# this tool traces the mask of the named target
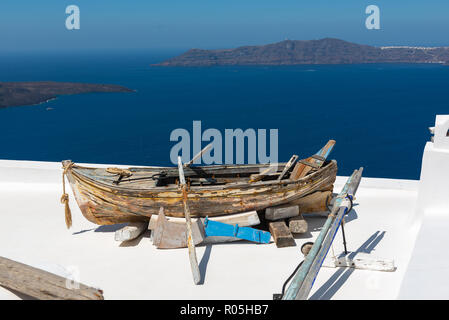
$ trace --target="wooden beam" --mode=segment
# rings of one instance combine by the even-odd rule
[[[272,221],[274,221],[288,218],[296,216],[300,215],[299,214],[299,210],[298,206],[294,205],[295,206],[286,206],[272,207],[266,208],[265,213],[265,219]]]
[[[209,220],[221,222],[234,225],[237,224],[242,227],[247,226],[252,226],[260,224],[260,220],[257,211],[251,211],[247,212],[235,214],[212,217],[209,217]],[[166,217],[167,220],[173,223],[181,224],[185,226],[186,220],[185,218],[173,217]],[[148,227],[150,230],[154,230],[157,224],[158,219],[158,215],[152,215]],[[192,218],[192,223],[195,223],[197,220],[197,218]]]
[[[269,223],[269,230],[273,237],[277,247],[280,248],[285,247],[296,246],[296,243],[290,231],[284,221],[280,221],[276,222],[273,222]]]
[[[307,232],[308,228],[308,226],[307,222],[302,215],[298,215],[300,216],[290,218],[288,221],[288,223],[289,229],[291,233],[300,234]]]
[[[42,270],[0,256],[0,285],[40,300],[104,300],[103,291],[76,282],[77,289],[69,288],[68,283],[73,284],[72,280]]]
[[[115,232],[115,240],[118,241],[127,241],[132,240],[137,238],[148,229],[148,222],[131,222],[126,226],[120,229]]]

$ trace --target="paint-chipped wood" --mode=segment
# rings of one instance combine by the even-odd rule
[[[327,190],[332,187],[336,177],[337,165],[335,161],[330,161],[321,169],[297,180],[285,179],[281,181],[273,180],[248,183],[251,172],[258,172],[265,165],[225,166],[219,166],[214,170],[210,167],[189,167],[184,171],[190,173],[190,177],[196,173],[198,177],[204,174],[210,177],[224,177],[233,178],[231,172],[237,172],[248,177],[248,181],[242,183],[240,175],[238,182],[203,186],[189,186],[188,195],[189,207],[192,217],[211,217],[264,209],[268,207],[290,203],[316,191]],[[67,177],[82,213],[89,221],[101,225],[140,221],[148,221],[153,214],[157,214],[160,207],[164,207],[166,216],[171,217],[184,217],[184,213],[182,192],[177,185],[157,186],[154,180],[150,179],[127,182],[124,178],[119,185],[114,185],[118,175],[109,174],[102,168],[89,168],[73,165],[67,172]],[[140,169],[128,168],[133,174],[131,178],[146,177],[163,172],[171,172],[173,168],[152,168]],[[283,170],[285,164],[279,166],[278,170]]]
[[[291,179],[299,179],[306,176],[308,173],[314,169],[318,169],[326,162],[323,160],[319,160],[313,156],[306,159],[301,162],[298,162],[293,170],[291,175]],[[335,140],[329,140],[327,144],[318,152],[317,156],[322,156],[326,157],[333,148],[336,142]]]
[[[93,288],[80,283],[76,283],[71,280],[40,269],[35,268],[25,264],[2,257],[0,257],[0,286],[11,289],[36,299],[45,300],[104,300],[103,293],[100,289]]]
[[[269,228],[270,232],[272,235],[276,245],[279,248],[294,246],[296,246],[296,243],[289,229],[284,221],[278,221],[276,222],[270,222],[269,224]]]

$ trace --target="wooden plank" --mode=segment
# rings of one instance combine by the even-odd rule
[[[229,224],[233,224],[233,225],[237,224],[240,226],[252,226],[260,224],[260,220],[257,211],[251,211],[247,212],[235,214],[222,216],[209,217],[209,220],[217,221]],[[186,218],[171,217],[166,217],[167,220],[174,223],[185,225],[186,221]],[[148,227],[150,230],[154,230],[156,226],[158,219],[158,215],[152,215]],[[192,223],[196,222],[197,218],[192,218]]]
[[[115,232],[115,240],[118,241],[127,241],[132,240],[137,238],[148,229],[148,222],[134,222],[130,223],[126,226],[120,229]]]
[[[307,222],[302,215],[298,215],[300,216],[290,218],[288,221],[288,226],[291,233],[297,234],[301,234],[307,232],[308,228],[308,226]]]
[[[313,168],[310,166],[308,166],[303,163],[300,162],[296,164],[295,168],[294,168],[290,178],[294,180],[300,179],[301,178],[307,175]],[[327,157],[333,148],[335,144],[335,140],[329,140],[328,143],[315,155],[321,156],[325,158],[327,158]],[[306,159],[305,160],[305,161],[315,165],[318,165],[320,168],[324,163],[324,161],[316,159],[315,160],[313,156]]]
[[[159,249],[188,248],[187,237],[187,230],[184,218],[184,223],[176,223],[171,221],[165,216],[163,208],[161,208],[159,214],[155,227],[151,233],[151,237],[153,244]],[[201,223],[201,219],[192,220],[192,233],[193,241],[195,245],[202,243],[205,239],[204,232],[204,227]]]
[[[98,289],[90,287],[80,283],[75,283],[71,280],[25,264],[23,264],[0,256],[0,285],[40,300],[104,300],[103,292]]]
[[[198,263],[196,254],[195,245],[193,241],[192,229],[192,225],[189,206],[188,207],[187,192],[187,188],[181,158],[182,157],[178,156],[178,166],[180,182],[180,185],[182,189],[183,199],[184,212],[186,220],[187,238],[187,242],[189,255],[189,259],[194,282],[197,286],[200,283],[201,277]]]
[[[249,227],[242,227],[238,225],[233,225],[215,221],[209,220],[207,217],[204,222],[205,229],[205,233],[206,237],[215,236],[234,237],[250,241],[260,243],[269,243],[272,235],[268,232],[256,229]]]
[[[269,223],[269,230],[273,237],[277,247],[280,248],[285,247],[296,246],[296,243],[290,231],[284,221],[276,221],[278,222],[273,222]]]
[[[265,213],[265,219],[272,221],[274,221],[288,218],[296,216],[300,215],[299,214],[299,210],[298,206],[294,205],[296,206],[286,206],[272,207],[266,208]]]
[[[281,173],[278,178],[279,181],[283,179],[283,178],[291,168],[297,161],[298,159],[298,155],[293,155],[290,160],[289,160]]]

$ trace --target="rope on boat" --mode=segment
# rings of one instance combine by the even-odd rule
[[[63,187],[63,194],[60,200],[61,203],[64,204],[65,208],[65,219],[66,225],[69,230],[72,225],[72,220],[71,211],[69,205],[69,197],[67,193],[66,192],[65,180],[65,176],[69,170],[73,167],[74,163],[70,162],[69,164],[65,166],[63,165],[62,181]]]
[[[124,177],[128,177],[132,175],[131,171],[130,170],[113,167],[110,167],[106,169],[106,172],[113,174],[116,174]]]

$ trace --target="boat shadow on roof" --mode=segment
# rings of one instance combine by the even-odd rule
[[[310,300],[330,300],[346,281],[349,277],[354,271],[354,268],[338,268],[336,272],[310,297]],[[350,252],[348,256],[350,259],[354,259],[358,253],[371,253],[379,243],[384,237],[386,232],[384,231],[377,231],[372,235],[354,252]]]

